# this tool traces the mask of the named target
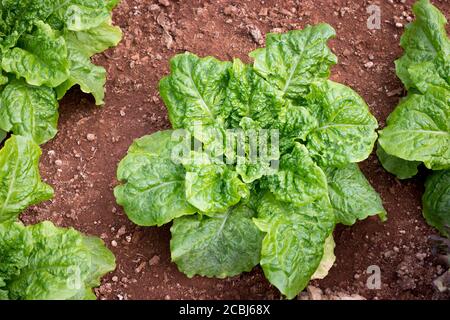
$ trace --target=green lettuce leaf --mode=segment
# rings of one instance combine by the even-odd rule
[[[69,77],[66,81],[56,88],[57,98],[61,99],[70,88],[76,84],[80,85],[80,89],[84,92],[93,94],[97,105],[104,104],[104,86],[106,82],[106,70],[102,67],[92,64],[90,59],[93,55],[104,51],[110,47],[116,46],[119,42],[122,36],[120,28],[113,26],[107,21],[95,28],[79,32],[66,32],[64,37],[67,45],[68,53],[68,58],[71,64]]]
[[[389,154],[408,161],[418,161],[423,162],[427,168],[435,170],[450,168],[450,95],[450,91],[437,87],[432,87],[424,95],[413,94],[409,94],[391,114],[387,120],[387,127],[380,132],[379,142],[383,149]]]
[[[425,185],[425,192],[423,196],[423,214],[428,224],[429,224],[437,229],[446,237],[450,237],[449,229],[450,225],[450,170],[443,170],[441,171],[436,171],[427,178]]]
[[[8,132],[11,131],[16,135],[29,136],[38,144],[42,144],[50,140],[56,135],[58,118],[58,104],[53,89],[46,87],[38,87],[29,85],[22,80],[12,80],[4,89],[1,95],[0,106],[0,128]]]
[[[334,229],[334,217],[327,198],[323,198],[315,203],[304,206],[297,206],[276,200],[270,193],[261,199],[258,209],[258,218],[253,220],[259,229],[266,233],[262,243],[261,258],[260,263],[267,279],[275,286],[289,299],[293,298],[306,287],[309,281],[320,265],[324,252],[326,240]]]
[[[267,82],[254,71],[252,66],[244,64],[241,60],[235,59],[230,70],[230,78],[227,90],[226,109],[234,110],[231,114],[231,126],[239,128],[239,124],[242,118],[246,117],[251,119],[257,123],[258,127],[263,128],[269,128],[276,125],[278,114],[282,109],[284,103],[281,97],[281,92]]]
[[[178,217],[194,213],[198,211],[186,201],[185,178],[185,171],[182,165],[174,163],[171,158],[171,150],[178,143],[171,140],[173,130],[166,130],[136,140],[130,148],[126,157],[120,162],[117,175],[118,180],[123,183],[114,189],[114,193],[117,203],[123,207],[130,220],[139,225],[146,226],[163,225]]]
[[[68,78],[70,65],[67,56],[67,48],[63,37],[56,32],[48,25],[42,22],[37,22],[35,31],[30,34],[25,34],[20,37],[15,47],[4,52],[1,63],[2,68],[7,72],[13,73],[18,77],[22,77],[26,79],[27,83],[37,86],[45,85],[43,86],[56,87]]]
[[[111,5],[110,1],[98,0],[55,0],[53,6],[54,9],[48,19],[50,24],[56,29],[60,30],[64,28],[73,31],[83,31],[97,27],[110,18]]]
[[[186,184],[186,198],[188,202],[202,212],[208,215],[212,215],[216,213],[225,211],[230,207],[237,204],[243,198],[249,198],[249,190],[246,184],[241,181],[236,172],[223,165],[208,164],[190,168],[194,171],[188,171],[185,178]]]
[[[99,238],[85,236],[72,229],[57,228],[49,221],[26,227],[19,223],[7,222],[0,225],[0,253],[2,257],[0,264],[0,288],[4,293],[4,298],[16,300],[43,300],[96,299],[90,288],[100,285],[100,277],[115,269],[115,259],[113,255]]]
[[[243,205],[230,208],[227,212],[214,214],[210,217],[204,216],[188,216],[175,219],[171,229],[172,237],[170,244],[172,261],[176,263],[180,271],[191,277],[195,275],[223,278],[237,275],[243,272],[248,272],[260,262],[261,243],[263,235],[256,227],[252,220],[255,215],[254,211]]]
[[[450,42],[446,34],[445,25],[447,21],[442,13],[427,0],[420,0],[412,7],[417,19],[412,23],[406,26],[406,30],[401,39],[401,45],[404,49],[404,55],[396,63],[397,74],[404,84],[407,89],[416,88],[422,92],[426,92],[429,84],[450,88]]]
[[[228,119],[231,110],[227,109],[225,103],[229,73],[229,69],[232,65],[228,62],[223,62],[211,57],[201,58],[189,53],[185,53],[176,56],[170,60],[171,74],[160,81],[160,94],[168,108],[169,118],[174,129],[181,128],[189,129],[197,122],[205,125],[218,123],[223,124]]]
[[[357,164],[350,164],[343,168],[325,168],[324,171],[327,177],[329,196],[334,213],[336,217],[336,222],[348,225],[352,225],[358,220],[363,220],[370,216],[378,215],[382,221],[386,220],[387,213],[383,206],[382,201],[379,195],[373,188],[362,173]]]
[[[317,199],[324,197],[327,193],[327,183],[325,175],[321,168],[317,166],[311,158],[306,147],[297,142],[291,154],[283,155],[280,162],[280,168],[273,175],[266,177],[264,184],[274,195],[278,200],[286,202],[291,202],[297,205],[304,205],[312,202]]]
[[[343,85],[330,81],[316,83],[311,86],[311,93],[307,96],[308,103],[307,107],[311,113],[319,121],[319,126],[311,131],[307,138],[307,147],[315,160],[323,167],[333,167],[344,166],[350,162],[359,162],[364,160],[369,156],[373,149],[377,136],[375,131],[378,126],[377,120],[370,112],[368,107],[362,98],[350,88]]]
[[[379,143],[378,144],[376,153],[381,163],[385,170],[395,175],[399,179],[406,179],[410,178],[414,176],[418,173],[418,168],[421,162],[415,161],[408,161],[394,156],[386,153]]]
[[[38,164],[41,151],[37,144],[30,138],[12,135],[6,142],[4,146],[0,151],[0,222],[2,222],[15,219],[21,212],[29,206],[50,199],[53,195],[53,191],[51,187],[41,181]]]
[[[6,138],[7,134],[8,133],[0,129],[0,143],[2,143],[5,138]]]
[[[285,34],[267,34],[266,39],[266,48],[254,50],[250,55],[254,60],[254,69],[272,85],[282,91],[283,96],[295,99],[301,94],[308,92],[309,85],[319,79],[327,79],[330,74],[330,70],[331,66],[337,63],[337,58],[327,46],[327,41],[336,35],[334,30],[329,24],[319,24],[315,26],[309,26],[302,30],[295,30]]]

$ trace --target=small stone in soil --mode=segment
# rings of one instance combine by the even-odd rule
[[[157,265],[159,263],[160,259],[161,258],[157,255],[153,256],[149,261],[149,265],[152,266]]]

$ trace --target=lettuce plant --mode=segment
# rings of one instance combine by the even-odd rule
[[[121,38],[121,30],[111,24],[111,11],[119,0],[2,0],[0,4],[0,142],[11,132],[14,136],[7,141],[4,148],[0,153],[0,183],[0,222],[16,218],[19,213],[28,206],[50,198],[52,194],[51,188],[40,182],[38,171],[39,145],[51,140],[57,134],[58,110],[58,102],[71,87],[78,84],[82,91],[93,95],[97,104],[103,104],[106,73],[105,68],[94,65],[89,58],[117,44]]]
[[[428,178],[425,185],[426,190],[423,199],[423,214],[429,224],[435,227],[444,235],[449,236],[446,226],[450,226],[450,42],[445,29],[446,20],[443,14],[427,0],[418,0],[413,9],[417,19],[407,26],[404,34],[401,39],[401,45],[404,50],[404,54],[396,63],[397,74],[404,84],[409,94],[404,98],[388,118],[386,128],[380,131],[379,146],[377,153],[384,168],[401,179],[409,178],[417,174],[419,165],[424,164],[426,168],[434,171]]]
[[[99,238],[85,236],[74,230],[55,227],[51,222],[44,222],[31,226],[25,226],[17,222],[5,222],[0,224],[0,279],[0,300],[41,300],[96,299],[92,289],[100,284],[100,277],[115,269],[115,259],[113,255]]]
[[[141,226],[161,226],[172,221],[171,258],[188,277],[196,275],[223,278],[249,271],[260,263],[267,279],[289,298],[295,297],[307,284],[311,278],[323,278],[334,263],[332,231],[337,223],[350,225],[369,216],[378,215],[384,220],[386,213],[378,196],[356,164],[368,157],[377,138],[377,122],[360,96],[350,88],[328,80],[331,66],[338,61],[327,45],[327,41],[336,34],[333,28],[325,23],[282,34],[267,34],[266,47],[252,51],[253,64],[245,64],[238,59],[231,62],[220,61],[212,57],[200,58],[190,53],[177,55],[170,61],[171,73],[160,81],[160,93],[167,107],[172,129],[152,134],[136,140],[119,166],[117,176],[121,183],[114,191],[117,200],[132,221]]]

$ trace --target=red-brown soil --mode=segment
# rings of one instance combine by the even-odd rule
[[[248,61],[247,53],[260,46],[257,29],[263,34],[301,28],[308,24],[326,22],[335,27],[338,35],[330,44],[340,61],[333,71],[333,79],[351,86],[363,96],[382,126],[403,93],[401,84],[395,74],[393,61],[400,56],[399,38],[404,30],[395,23],[405,24],[413,1],[385,0],[226,1],[175,1],[123,0],[114,13],[114,21],[125,33],[121,45],[94,59],[108,70],[106,105],[100,109],[95,106],[92,98],[75,88],[61,101],[61,114],[58,137],[44,146],[41,168],[43,177],[57,191],[54,200],[31,208],[21,217],[27,224],[48,219],[62,226],[70,226],[86,233],[101,236],[117,257],[117,270],[104,278],[102,286],[95,291],[100,299],[280,299],[280,294],[266,281],[259,267],[252,272],[224,280],[200,278],[187,279],[170,261],[169,244],[170,237],[169,226],[161,228],[143,228],[133,225],[115,202],[113,191],[117,165],[134,139],[169,127],[165,108],[158,94],[158,80],[168,72],[168,60],[176,53],[190,51],[202,56],[211,55],[227,60],[237,57]],[[423,192],[423,177],[400,182],[382,169],[376,157],[372,156],[360,166],[382,197],[389,214],[386,224],[374,217],[350,227],[338,227],[335,233],[337,262],[326,279],[311,283],[329,293],[358,294],[369,299],[449,299],[448,295],[436,294],[431,282],[444,269],[432,258],[428,236],[436,233],[424,223],[421,213],[421,196]],[[371,3],[381,6],[382,20],[381,30],[368,31],[366,9]],[[379,291],[366,289],[367,269],[369,265],[379,265],[382,275],[382,287]],[[434,0],[435,4],[450,18],[450,1]],[[95,134],[95,141],[87,140],[87,134]],[[62,165],[56,166],[55,160],[62,160]]]

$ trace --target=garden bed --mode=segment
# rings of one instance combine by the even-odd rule
[[[168,61],[174,54],[189,51],[201,56],[211,55],[224,60],[236,57],[248,62],[247,53],[264,44],[264,33],[302,28],[308,24],[327,22],[336,29],[337,37],[329,43],[339,60],[332,73],[332,79],[350,86],[363,97],[382,127],[404,92],[402,85],[395,74],[393,61],[402,54],[398,43],[408,16],[412,17],[410,9],[413,1],[379,1],[382,24],[380,30],[368,30],[366,9],[373,1],[320,0],[292,1],[141,1],[123,0],[114,12],[114,23],[122,28],[124,37],[119,46],[95,57],[95,62],[105,67],[108,73],[104,108],[96,107],[93,98],[74,88],[60,103],[61,115],[57,137],[43,146],[41,169],[44,180],[55,188],[55,199],[31,208],[21,218],[27,223],[50,220],[61,226],[69,226],[83,232],[101,237],[117,257],[117,270],[105,277],[96,292],[99,299],[280,299],[280,294],[265,279],[259,267],[248,273],[224,280],[195,277],[191,279],[180,273],[170,259],[169,241],[170,237],[169,227],[157,228],[138,227],[129,221],[113,196],[117,165],[134,139],[170,127],[165,108],[158,93],[158,82],[168,71]],[[368,299],[447,299],[448,295],[436,293],[431,281],[444,270],[431,254],[431,247],[428,237],[437,232],[425,223],[421,211],[424,176],[400,182],[381,167],[376,156],[372,156],[360,166],[370,182],[381,195],[388,214],[388,221],[384,223],[374,216],[351,227],[339,227],[335,232],[337,262],[325,280],[310,282],[313,286],[321,288],[327,296],[359,295]],[[380,266],[382,283],[381,290],[372,290],[366,287],[367,268],[372,265]],[[450,13],[450,4],[445,0],[433,1],[448,17]]]

